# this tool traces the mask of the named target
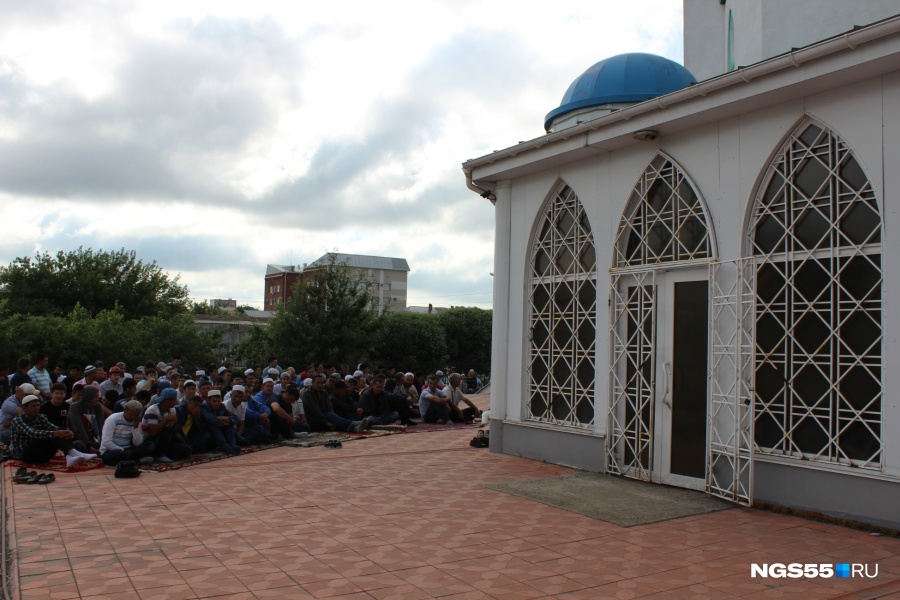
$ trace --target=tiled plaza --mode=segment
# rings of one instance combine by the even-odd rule
[[[484,488],[484,484],[569,474],[568,469],[469,447],[475,429],[396,435],[346,442],[341,449],[283,447],[164,473],[146,473],[136,479],[115,479],[111,467],[60,477],[49,486],[8,484],[15,595],[25,599],[328,598],[356,599],[481,598],[900,598],[900,539],[744,508],[635,527],[624,528]],[[878,563],[879,575],[874,579],[750,579],[750,563]]]

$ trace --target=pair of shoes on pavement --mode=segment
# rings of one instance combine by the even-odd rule
[[[27,471],[26,467],[20,467],[16,472],[13,478],[13,482],[19,484],[40,484],[45,485],[55,481],[55,475],[51,473],[49,474],[38,474],[34,471]]]

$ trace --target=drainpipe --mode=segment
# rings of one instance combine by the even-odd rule
[[[491,203],[496,205],[496,197],[492,190],[486,190],[474,184],[472,180],[472,170],[470,169],[463,168],[466,178],[466,184],[467,188],[478,194],[483,198],[488,199]]]

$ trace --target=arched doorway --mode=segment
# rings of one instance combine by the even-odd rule
[[[709,295],[708,266],[715,254],[715,243],[703,200],[683,169],[669,156],[659,152],[650,162],[634,186],[622,216],[615,239],[611,272],[610,333],[611,344],[609,429],[607,439],[607,465],[610,472],[635,478],[694,488],[703,488],[706,468],[707,378]]]

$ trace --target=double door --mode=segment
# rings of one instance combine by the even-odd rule
[[[610,471],[641,479],[693,489],[704,489],[708,444],[707,440],[709,295],[708,270],[653,272],[637,275],[619,275],[614,282],[613,301],[613,364],[612,368],[613,394],[611,401],[608,459]]]

